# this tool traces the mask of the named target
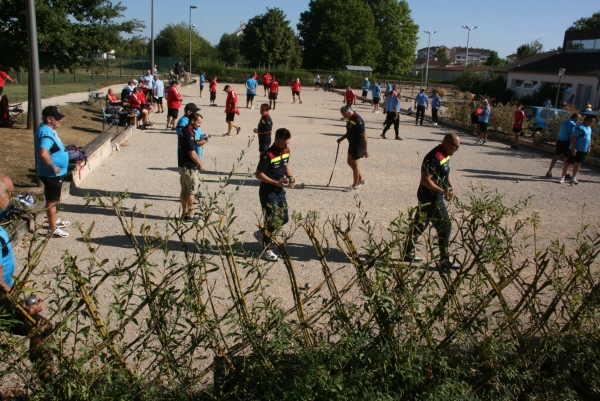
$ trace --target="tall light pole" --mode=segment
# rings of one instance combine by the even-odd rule
[[[560,90],[562,76],[563,76],[566,70],[565,68],[560,68],[558,73],[559,75],[559,79],[557,92],[555,102],[555,107],[559,108],[558,107],[558,101]]]
[[[192,26],[191,17],[192,9],[196,9],[198,7],[196,6],[190,5],[189,26],[189,67],[190,79],[191,81],[192,65]]]
[[[466,25],[461,27],[468,30],[468,37],[466,50],[466,54],[465,67],[467,66],[468,62],[468,54],[469,46],[470,32],[478,27],[476,26],[471,27],[468,25]]]
[[[428,41],[427,52],[426,68],[425,83],[425,87],[428,88],[428,71],[429,57],[430,41],[431,35],[436,33],[436,31],[430,31],[428,30],[423,32],[429,35]]]
[[[155,58],[154,51],[154,0],[152,0],[151,3],[151,64],[150,69],[152,73],[153,75],[154,73]]]

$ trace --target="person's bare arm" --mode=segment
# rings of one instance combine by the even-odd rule
[[[192,150],[193,151],[189,151],[189,155],[191,159],[198,167],[200,171],[204,171],[205,169],[205,167],[202,162],[198,157],[198,155],[196,151]]]
[[[280,181],[276,181],[267,176],[264,172],[256,170],[255,177],[256,178],[262,182],[272,185],[280,187],[284,187],[284,183]],[[286,167],[286,173],[287,171],[287,165]]]
[[[576,137],[572,135],[571,136],[571,140],[572,154],[575,155],[576,155],[577,152],[576,147]]]
[[[11,287],[6,284],[3,279],[3,267],[1,263],[0,266],[0,288],[1,286],[3,290],[8,293],[11,291]]]
[[[197,141],[196,141],[198,146],[202,146],[206,144],[209,141],[206,139],[202,139]]]
[[[7,75],[5,79],[9,81],[14,84],[14,81],[10,78],[11,77]]]
[[[41,160],[44,165],[44,167],[49,169],[55,173],[53,174],[59,174],[61,169],[59,168],[61,167],[54,166],[51,158],[49,150],[45,148],[41,148],[39,152]]]
[[[363,141],[364,147],[363,145],[365,159],[369,157],[368,148],[368,139],[366,133],[367,132],[362,132],[361,134]]]
[[[442,188],[437,185],[432,179],[433,175],[429,173],[424,170],[422,170],[421,176],[420,183],[429,189],[437,193],[444,195],[446,194],[446,191]]]
[[[285,173],[286,177],[290,178],[289,182],[289,186],[290,188],[294,188],[295,184],[295,179],[294,181],[290,166],[288,163],[285,168]]]

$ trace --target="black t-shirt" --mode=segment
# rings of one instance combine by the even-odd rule
[[[432,175],[432,180],[440,187],[445,190],[449,187],[450,161],[450,157],[443,154],[441,145],[439,145],[432,150],[424,157],[421,169],[422,171]],[[443,195],[433,191],[421,184],[419,186],[417,195],[419,202],[423,203],[437,201],[442,199]]]
[[[178,167],[185,167],[189,169],[196,170],[198,169],[198,165],[191,159],[190,155],[190,151],[197,153],[198,144],[195,137],[195,133],[190,125],[188,125],[183,128],[181,135],[178,135]]]
[[[259,133],[265,132],[268,131],[272,131],[272,129],[273,123],[271,118],[270,115],[265,116],[262,116],[257,129]]]
[[[362,133],[365,132],[365,126],[364,121],[356,112],[347,120],[346,131],[347,129],[346,136],[350,144],[357,145],[361,142],[362,138]]]
[[[285,176],[286,167],[289,161],[290,152],[289,148],[281,151],[274,146],[272,146],[264,152],[257,166],[257,171],[260,171],[264,173],[270,178],[276,181],[282,180]],[[278,195],[285,196],[285,191],[284,189],[261,181],[260,186],[260,190],[267,190],[269,193],[273,193]]]

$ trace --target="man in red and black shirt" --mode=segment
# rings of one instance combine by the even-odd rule
[[[226,102],[225,110],[226,116],[226,121],[228,125],[228,132],[223,136],[231,137],[231,132],[233,127],[237,128],[236,129],[236,133],[238,135],[242,128],[234,124],[234,118],[236,114],[240,114],[237,106],[238,104],[238,97],[236,93],[230,85],[225,85],[224,90],[228,94]]]
[[[357,113],[353,111],[351,105],[344,105],[340,111],[343,118],[347,120],[346,130],[346,134],[337,140],[338,145],[347,138],[349,143],[348,150],[347,162],[353,172],[353,184],[344,190],[344,192],[357,192],[359,186],[365,185],[366,181],[362,175],[359,166],[360,159],[364,157],[368,159],[369,155],[367,150],[368,144],[364,121]]]
[[[293,103],[296,103],[296,94],[298,97],[299,103],[302,103],[300,95],[301,89],[301,84],[299,78],[294,79],[290,84],[292,91],[293,99]]]
[[[168,115],[167,128],[172,127],[172,130],[175,130],[175,123],[178,117],[178,111],[181,106],[182,100],[182,96],[179,90],[180,81],[175,81],[170,87],[167,93],[167,99]]]
[[[518,146],[519,138],[523,129],[523,124],[526,118],[525,112],[522,109],[521,105],[517,104],[515,113],[514,114],[513,132],[514,134],[514,144],[510,147],[518,151]]]
[[[273,110],[275,110],[277,97],[278,97],[278,92],[279,84],[275,77],[273,75],[271,83],[269,86],[269,104]]]
[[[263,257],[270,261],[276,261],[280,258],[269,248],[273,234],[285,224],[289,221],[288,210],[285,187],[294,188],[295,182],[289,164],[290,151],[289,146],[291,135],[290,131],[284,128],[276,130],[274,144],[262,154],[255,175],[256,178],[261,181],[259,192],[259,196],[265,219],[265,226],[262,230],[255,233],[255,237],[262,243],[264,251]]]
[[[263,73],[262,80],[262,81],[264,89],[264,95],[266,98],[267,94],[267,90],[268,90],[271,83],[273,77],[272,76],[267,70],[264,75]]]

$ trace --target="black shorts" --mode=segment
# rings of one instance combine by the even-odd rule
[[[487,132],[488,124],[489,123],[479,122],[479,128],[480,132],[485,133]]]
[[[364,157],[364,150],[361,144],[359,143],[350,143],[348,149],[348,154],[352,156],[350,157],[354,160],[358,160]]]
[[[570,151],[568,158],[568,164],[581,163],[583,162],[587,154],[587,152],[581,152],[577,151],[577,152],[574,156]]]
[[[39,177],[44,184],[44,192],[45,198],[47,202],[56,202],[60,201],[63,181],[65,176],[64,175],[59,177]]]
[[[570,140],[566,140],[562,141],[563,140],[557,140],[556,143],[555,155],[558,156],[564,156],[562,157],[568,158],[570,153],[570,149],[569,149],[571,142]]]
[[[0,87],[0,95],[2,95],[4,87],[2,87],[4,86]]]
[[[255,94],[247,94],[247,101],[253,101],[253,100],[255,96]]]
[[[471,124],[474,125],[478,125],[479,123],[478,116],[471,114]]]
[[[264,90],[268,90],[270,86],[270,84],[263,84]]]
[[[210,99],[211,101],[215,101],[216,99],[216,92],[210,92]]]
[[[202,91],[203,90],[205,85],[204,84],[200,84],[200,91]]]
[[[163,105],[163,97],[156,97],[158,98],[154,98],[156,99],[156,103],[159,105]]]
[[[147,94],[148,95],[151,97],[153,97],[153,89],[148,89]]]
[[[178,115],[179,109],[172,108],[168,108],[167,118],[168,117],[172,117],[173,119],[177,119],[178,117]]]
[[[226,122],[232,122],[234,121],[235,113],[226,113]]]
[[[380,100],[380,98],[378,97],[373,97],[372,101],[374,105],[375,104],[379,104]]]
[[[522,127],[513,127],[513,133],[521,133],[522,131]]]
[[[362,96],[365,97],[368,95],[368,91],[367,90],[363,90],[362,92]]]
[[[300,92],[298,91],[292,91],[293,96],[298,95],[296,96],[300,96]]]
[[[269,93],[269,99],[272,100],[277,100],[277,95],[279,94],[275,93]]]
[[[258,136],[259,148],[259,152],[264,152],[270,147],[271,143],[271,135],[260,135]]]

